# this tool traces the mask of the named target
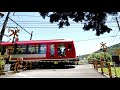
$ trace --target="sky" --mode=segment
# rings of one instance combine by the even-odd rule
[[[11,12],[9,17],[13,20],[20,25],[21,26],[19,26],[13,22],[9,19],[7,25],[5,32],[6,35],[10,35],[11,33],[10,31],[8,34],[8,29],[11,27],[17,27],[20,31],[19,36],[19,40],[21,41],[26,40],[30,40],[30,34],[33,30],[33,35],[32,40],[41,40],[58,39],[72,39],[74,42],[75,47],[77,56],[87,54],[93,53],[94,51],[99,50],[101,45],[99,44],[102,42],[106,43],[107,48],[108,47],[118,43],[120,43],[120,35],[119,28],[118,28],[116,20],[115,19],[114,20],[115,16],[110,16],[110,14],[107,18],[107,22],[106,25],[108,25],[113,30],[109,33],[104,33],[103,35],[97,36],[95,34],[96,32],[91,30],[87,31],[84,31],[83,29],[83,25],[82,23],[78,23],[74,22],[70,19],[70,23],[71,25],[67,27],[68,26],[64,26],[64,28],[59,29],[58,26],[58,22],[56,23],[51,24],[49,21],[49,18],[47,18],[43,19],[40,15],[39,12],[15,12],[13,15],[13,12]],[[0,18],[0,31],[2,28],[2,26],[6,16],[7,12],[3,13],[5,14],[4,17]],[[4,36],[3,39],[3,41],[11,41],[13,37],[12,36],[8,38],[9,37]],[[120,22],[120,19],[119,14],[117,17]],[[23,27],[24,29],[20,28]],[[27,31],[29,32],[26,32]]]

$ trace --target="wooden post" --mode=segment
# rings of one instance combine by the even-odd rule
[[[30,71],[32,68],[32,62],[30,62]]]
[[[0,75],[5,75],[4,70],[5,65],[1,65],[0,63]]]
[[[14,67],[14,73],[19,72],[18,69],[19,71],[20,65],[18,57]]]
[[[27,70],[27,66],[28,62],[26,60],[25,71]]]
[[[20,61],[18,61],[17,69],[19,73],[20,72],[20,68],[21,64],[20,66]]]
[[[98,70],[98,62],[96,60],[96,70]]]
[[[1,66],[0,64],[0,76],[2,72]]]
[[[101,60],[100,65],[101,63],[101,73],[104,74],[103,69],[103,62]]]
[[[93,61],[94,69],[96,69],[96,68],[95,65],[96,67],[95,63],[96,65],[95,61]]]
[[[108,64],[108,69],[110,78],[112,78],[112,75],[110,63],[106,63]]]
[[[14,68],[14,73],[16,73],[17,69],[17,63],[16,61]]]
[[[0,65],[0,77],[2,75],[3,71],[2,65]]]

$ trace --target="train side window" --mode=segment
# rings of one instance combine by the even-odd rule
[[[55,53],[55,45],[53,44],[51,45],[50,46],[50,56],[53,57],[54,57]]]
[[[18,45],[16,49],[16,54],[25,54],[26,52],[26,45]]]
[[[39,53],[40,54],[46,54],[46,50],[47,46],[46,44],[41,44],[39,50],[40,48]]]
[[[28,50],[28,54],[38,54],[38,45],[29,45]]]

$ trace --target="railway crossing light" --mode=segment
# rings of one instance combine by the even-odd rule
[[[106,59],[105,53],[107,52],[107,48],[106,43],[101,42],[100,45],[101,45],[101,49],[104,53],[104,62],[106,60],[105,57]]]
[[[8,34],[9,32],[13,32],[9,35],[9,38],[10,36],[13,36],[13,40],[12,41],[13,44],[14,42],[19,40],[18,37],[19,35],[18,34],[21,31],[19,29],[16,29],[16,28],[15,29],[10,29],[8,30]],[[16,39],[15,38],[16,38]],[[15,40],[14,39],[15,39]]]
[[[100,45],[101,43],[101,49],[103,52],[107,52],[107,48],[106,43],[101,42]]]

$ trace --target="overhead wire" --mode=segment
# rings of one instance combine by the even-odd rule
[[[119,22],[118,21],[117,17],[115,17],[119,30],[118,29],[116,36],[120,30]],[[114,41],[115,41],[116,37],[115,37],[111,43],[111,47]]]
[[[120,31],[120,27],[119,22],[116,16],[117,23],[119,30],[117,31]],[[119,36],[117,43],[118,43],[118,42],[120,38]]]
[[[86,41],[93,40],[100,39],[113,37],[120,36],[120,35],[115,35],[113,36],[103,37],[90,39],[83,40],[79,40],[75,42]]]
[[[31,35],[31,33],[30,33],[20,25],[13,20],[9,17],[9,19],[19,26],[21,28]]]
[[[43,22],[44,22],[44,24],[52,24],[48,22],[48,23],[45,22],[44,21],[16,21],[16,22],[22,22],[22,23],[25,24],[25,22],[42,22],[41,24],[43,24]],[[23,28],[56,28],[57,26],[56,27],[25,27],[24,25]],[[70,27],[70,28],[81,28],[81,27]],[[22,16],[31,16],[31,15],[22,15]],[[40,16],[32,16],[32,17],[40,17]],[[14,16],[20,16],[20,15],[14,15]],[[113,23],[113,22],[107,22],[107,23]],[[110,37],[115,37],[115,36],[110,36]],[[89,39],[89,40],[94,40],[94,39]],[[81,40],[81,41],[86,41],[86,40]],[[27,23],[27,24],[30,24],[30,23]],[[105,37],[102,37],[102,38],[105,38]],[[99,38],[96,38],[96,39],[99,39]],[[74,24],[76,24],[75,22]],[[24,22],[24,23],[23,22]],[[78,23],[77,23],[78,24]],[[81,23],[80,24],[81,24]],[[116,27],[116,26],[115,27]]]

